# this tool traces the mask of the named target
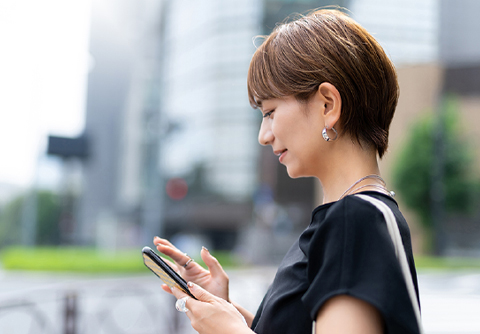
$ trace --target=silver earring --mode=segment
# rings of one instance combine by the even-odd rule
[[[322,135],[325,141],[329,142],[330,141],[335,141],[337,139],[338,135],[337,131],[332,127],[331,130],[334,132],[335,136],[334,138],[330,138],[327,133],[327,127],[326,125],[322,131]]]

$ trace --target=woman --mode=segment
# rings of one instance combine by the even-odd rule
[[[174,266],[189,283],[190,290],[198,300],[185,298],[185,294],[176,289],[163,288],[177,297],[195,329],[200,333],[311,333],[312,329],[318,333],[419,333],[419,326],[383,216],[377,208],[354,194],[361,193],[380,200],[393,211],[407,256],[409,273],[414,283],[417,300],[418,290],[408,226],[379,173],[377,157],[381,158],[387,149],[389,128],[398,100],[398,86],[394,67],[380,46],[369,33],[346,15],[336,10],[318,10],[295,21],[278,26],[256,51],[251,62],[248,77],[248,92],[251,105],[261,110],[263,118],[259,134],[259,144],[272,146],[273,152],[286,167],[290,177],[318,177],[323,187],[324,203],[313,211],[311,223],[288,252],[281,264],[274,280],[255,316],[229,300],[227,276],[218,262],[204,248],[200,254],[210,271],[204,270],[166,240],[155,237],[154,242],[160,252],[171,257],[175,262]]]

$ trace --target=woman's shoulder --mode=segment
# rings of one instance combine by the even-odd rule
[[[314,210],[312,216],[312,224],[320,226],[343,229],[348,226],[353,227],[359,225],[363,229],[374,226],[373,222],[384,223],[383,215],[376,206],[356,195],[349,195],[335,202],[322,205]],[[362,193],[365,195],[371,196],[382,201],[393,211],[396,216],[399,214],[398,206],[394,199],[381,193],[371,191]],[[369,224],[365,226],[365,222],[369,222]]]
[[[412,328],[415,323],[415,317],[402,272],[383,214],[376,206],[358,196],[352,195],[327,205],[316,212],[312,224],[310,234],[304,238],[302,246],[307,260],[307,274],[309,287],[302,299],[313,318],[329,298],[336,295],[346,294],[365,301],[376,307],[383,315],[389,332],[402,332],[406,326]],[[406,224],[395,201],[386,195],[374,192],[363,192],[363,194],[379,199],[392,209],[401,231],[413,281],[416,288],[416,274],[411,253],[410,238],[407,230],[400,227]]]

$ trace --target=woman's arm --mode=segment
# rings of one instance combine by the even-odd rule
[[[329,299],[319,311],[316,320],[316,334],[322,334],[326,333],[331,334],[339,333],[360,334],[382,334],[384,329],[383,321],[381,316],[377,309],[370,304],[362,300],[346,295],[340,295]]]
[[[234,302],[232,302],[232,305],[242,314],[246,321],[249,327],[251,327],[254,317],[254,315],[249,311],[244,308],[238,304]]]

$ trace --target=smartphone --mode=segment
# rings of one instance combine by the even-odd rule
[[[196,299],[190,292],[187,285],[186,281],[178,274],[158,255],[149,247],[144,247],[142,250],[144,264],[170,288],[175,287],[180,290],[187,294],[192,298]]]

